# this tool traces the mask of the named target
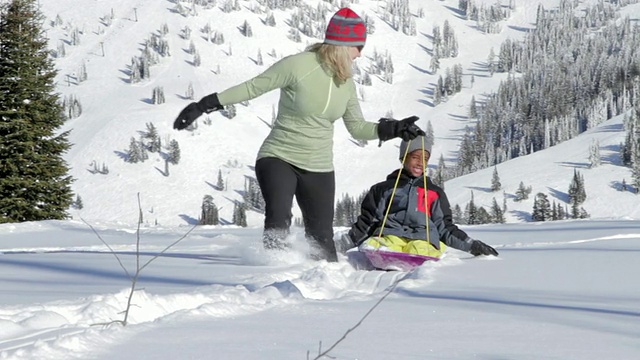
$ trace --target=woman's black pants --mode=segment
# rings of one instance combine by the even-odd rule
[[[317,259],[325,259],[329,261],[337,261],[336,249],[333,239],[333,227],[335,184],[335,172],[310,172],[294,166],[280,159],[272,157],[260,158],[256,163],[255,172],[266,206],[263,238],[265,249],[280,249],[286,246],[285,239],[289,232],[292,215],[291,211],[294,194],[302,213],[306,236],[312,249],[312,256]]]

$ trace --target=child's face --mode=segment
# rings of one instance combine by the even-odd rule
[[[430,153],[419,149],[414,151],[407,155],[404,166],[404,169],[414,176],[416,177],[422,175],[430,157]]]

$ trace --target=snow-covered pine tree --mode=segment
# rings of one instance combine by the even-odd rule
[[[87,72],[86,63],[83,61],[82,60],[80,67],[78,68],[77,75],[77,79],[78,83],[81,83],[87,80],[88,76]]]
[[[179,34],[180,37],[185,40],[189,40],[191,37],[191,33],[192,31],[188,24],[183,27],[185,28],[182,28]]]
[[[63,100],[63,107],[66,115],[68,119],[73,119],[79,117],[82,113],[82,106],[78,99],[77,99],[75,95],[71,94]]]
[[[70,39],[69,43],[73,46],[77,46],[81,44],[80,31],[77,27],[74,27],[69,35]]]
[[[368,72],[366,71],[364,71],[362,77],[361,84],[365,86],[370,86],[372,85],[372,81],[370,76]]]
[[[585,201],[587,196],[586,194],[583,176],[574,168],[574,174],[568,190],[572,212],[572,218],[576,219],[580,217],[580,205]]]
[[[57,57],[55,58],[64,58],[66,55],[66,50],[65,43],[62,41],[61,40],[58,44],[55,56]]]
[[[269,11],[264,21],[264,24],[271,27],[275,27],[276,25],[276,21],[274,16],[272,12],[270,11]]]
[[[429,145],[433,146],[435,139],[434,130],[432,125],[431,120],[428,120],[426,125],[425,132],[425,140],[426,144],[424,145]],[[434,154],[429,154],[432,155]]]
[[[196,50],[193,55],[193,65],[196,67],[200,67],[202,62],[201,56],[199,52]]]
[[[439,56],[435,51],[431,58],[430,63],[430,70],[432,74],[434,74],[439,70],[440,66]]]
[[[466,224],[462,211],[459,205],[457,204],[453,207],[452,211],[452,215],[453,221],[455,224],[459,224],[463,225]]]
[[[472,95],[471,102],[469,108],[469,117],[472,119],[476,119],[478,116],[477,106],[476,103],[475,96]]]
[[[195,98],[195,94],[193,84],[192,82],[189,82],[185,95],[186,98],[192,100]]]
[[[235,203],[234,201],[234,206],[232,218],[232,222],[237,225],[243,227],[247,227],[246,209],[246,205],[237,201]]]
[[[216,189],[221,190],[225,189],[224,188],[224,180],[223,180],[221,171],[219,168],[217,179],[216,185]]]
[[[150,122],[146,123],[147,129],[143,136],[147,141],[147,146],[149,151],[154,153],[161,150],[161,140],[159,136],[158,132],[155,126]]]
[[[251,37],[253,36],[252,29],[250,25],[247,20],[245,20],[240,29],[241,33],[246,37]]]
[[[590,146],[589,151],[589,158],[590,168],[594,168],[599,166],[601,164],[600,147],[599,140],[593,140]]]
[[[80,196],[81,195],[77,195],[75,200],[72,202],[71,206],[76,209],[80,210],[84,207],[82,199]]]
[[[131,137],[129,148],[127,152],[127,154],[126,161],[130,163],[137,163],[141,161],[142,161],[142,155],[139,143],[134,137]]]
[[[516,194],[515,201],[520,201],[528,199],[529,194],[532,192],[532,186],[526,187],[522,181],[521,181],[517,190],[516,189]]]
[[[165,103],[165,99],[163,87],[159,86],[155,86],[153,90],[152,97],[152,103],[155,104],[161,104]]]
[[[439,76],[437,82],[433,91],[433,101],[434,105],[438,105],[438,104],[442,103],[444,90],[443,89],[444,83],[442,77],[443,76]]]
[[[476,222],[474,223],[479,224],[485,224],[492,223],[493,221],[491,216],[487,210],[483,207],[482,206],[478,208],[477,209]]]
[[[489,54],[487,58],[487,62],[489,71],[491,76],[496,72],[496,68],[495,59],[496,58],[495,53],[493,47],[491,47],[490,50]]]
[[[173,139],[169,142],[169,148],[167,160],[170,164],[176,165],[179,163],[181,155],[179,144],[177,140]]]
[[[260,66],[264,65],[262,54],[260,49],[258,49],[258,51],[256,61],[256,65]]]
[[[466,205],[464,215],[464,222],[469,225],[478,224],[477,213],[478,210],[475,204],[473,192],[471,192],[471,198],[468,204]]]
[[[497,166],[494,166],[494,169],[491,182],[491,191],[494,192],[495,192],[501,189],[502,188],[502,184],[501,184],[499,175],[497,170]]]
[[[492,202],[490,215],[493,223],[505,223],[504,213],[503,212],[502,208],[498,205],[497,201],[494,196]]]
[[[442,188],[444,189],[444,185],[446,180],[447,180],[447,170],[444,158],[442,154],[441,154],[439,159],[438,162],[437,168],[432,179],[434,183],[438,185]]]
[[[205,195],[203,199],[201,215],[199,222],[200,225],[219,225],[219,218],[218,209],[213,200],[213,197],[210,195]]]
[[[532,218],[535,221],[546,221],[551,220],[551,213],[550,204],[548,198],[546,194],[540,192],[536,194],[533,207]]]
[[[246,177],[245,179],[243,200],[247,207],[260,211],[264,211],[266,207],[264,199],[262,195],[260,187],[256,179],[252,177]]]
[[[74,198],[70,188],[72,180],[63,155],[70,147],[67,131],[63,132],[58,130],[66,121],[55,87],[56,70],[51,60],[43,28],[44,18],[40,11],[38,2],[34,0],[11,0],[0,3],[0,90],[0,150],[0,223],[62,219],[68,216],[66,212]]]

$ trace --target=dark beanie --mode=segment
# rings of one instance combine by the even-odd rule
[[[342,8],[335,13],[329,22],[326,30],[324,43],[328,44],[344,46],[364,46],[365,44],[367,35],[366,26],[362,18],[352,10],[348,8]]]
[[[402,161],[406,153],[407,155],[411,153],[416,150],[423,150],[423,138],[424,140],[424,150],[428,151],[431,156],[432,142],[424,136],[419,136],[414,139],[408,142],[403,140],[400,145],[399,159]],[[408,151],[406,150],[408,146]]]

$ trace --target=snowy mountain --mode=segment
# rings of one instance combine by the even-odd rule
[[[66,98],[75,97],[82,106],[81,116],[69,120],[64,130],[71,130],[70,139],[74,145],[66,157],[72,168],[73,191],[82,198],[84,209],[72,211],[71,216],[97,222],[136,223],[138,210],[136,195],[140,194],[145,224],[169,226],[191,224],[197,221],[204,195],[212,195],[224,222],[230,222],[234,201],[241,199],[246,177],[254,177],[253,166],[258,148],[267,134],[278,95],[275,91],[236,108],[237,116],[230,120],[219,112],[199,120],[195,132],[177,132],[170,127],[177,113],[192,100],[187,99],[191,87],[196,100],[211,92],[220,91],[254,76],[283,56],[301,51],[306,45],[322,40],[322,32],[315,28],[316,38],[302,34],[299,44],[290,38],[290,25],[296,11],[292,8],[271,11],[276,26],[267,26],[265,7],[260,1],[236,1],[239,10],[225,10],[226,1],[209,6],[170,1],[139,2],[121,1],[93,1],[91,6],[79,10],[74,1],[43,2],[51,50],[64,54],[56,59],[59,92]],[[490,50],[497,51],[504,39],[521,39],[534,25],[538,2],[511,1],[510,17],[499,24],[502,30],[495,34],[483,33],[473,22],[460,16],[457,1],[408,1],[415,21],[416,35],[406,35],[384,19],[385,1],[360,1],[350,5],[360,15],[371,19],[375,30],[369,37],[362,58],[356,62],[361,70],[370,69],[376,53],[389,55],[394,65],[393,82],[389,83],[379,76],[372,76],[372,86],[361,86],[363,113],[370,122],[390,113],[399,118],[416,114],[422,127],[432,123],[436,139],[431,164],[434,168],[440,155],[453,167],[464,128],[475,124],[467,115],[472,95],[478,99],[496,90],[505,73],[489,76],[486,66]],[[617,191],[622,180],[631,181],[630,168],[621,166],[616,153],[625,137],[618,117],[566,143],[497,165],[504,192],[489,192],[493,168],[448,181],[445,186],[452,204],[464,208],[473,193],[475,204],[489,208],[494,197],[500,205],[506,196],[507,222],[529,220],[535,194],[542,191],[564,205],[568,200],[567,191],[575,168],[585,177],[587,200],[583,205],[592,218],[639,218],[640,214],[633,193]],[[349,136],[341,122],[337,123],[334,143],[338,199],[344,192],[356,196],[397,167],[398,140],[377,147],[377,141],[360,148]],[[125,161],[132,138],[139,140],[149,124],[154,124],[164,147],[173,139],[180,145],[180,162],[165,169],[166,147],[159,153],[149,153],[149,160],[133,164]],[[430,72],[433,27],[442,27],[445,19],[454,30],[459,44],[459,56],[441,60],[439,74]],[[440,74],[459,63],[463,69],[463,91],[434,107],[430,96]],[[131,79],[132,59],[140,57],[145,43],[162,38],[169,55],[158,56],[158,63],[150,66],[150,77],[134,83]],[[604,165],[587,170],[590,143],[599,140]],[[520,181],[533,188],[527,201],[512,201]],[[310,8],[326,7],[330,15],[338,6],[327,1],[303,1]],[[249,212],[249,226],[261,226],[262,214]],[[154,89],[162,91],[166,103],[153,104]],[[219,170],[227,186],[221,191],[215,189]],[[638,4],[624,7],[624,13],[639,14]],[[554,9],[558,1],[540,1],[548,9]],[[245,22],[251,27],[251,38],[241,32]],[[224,35],[223,44],[212,43],[216,33]],[[106,167],[108,175],[94,171]],[[490,6],[492,1],[475,1]]]

